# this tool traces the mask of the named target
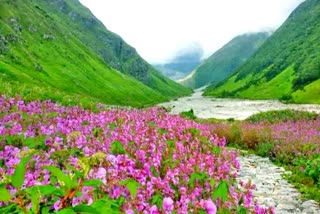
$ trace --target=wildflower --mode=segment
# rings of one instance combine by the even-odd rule
[[[163,200],[163,207],[164,211],[170,212],[172,211],[174,206],[173,205],[173,200],[169,197],[165,197]]]
[[[205,201],[204,205],[206,210],[208,214],[216,214],[217,208],[216,206],[211,199],[209,199]]]

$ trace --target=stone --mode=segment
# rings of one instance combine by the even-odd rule
[[[288,213],[293,214],[303,213],[308,214],[320,214],[319,204],[312,200],[302,202],[301,198],[301,194],[295,189],[293,185],[289,184],[281,175],[292,173],[284,170],[284,168],[276,166],[267,158],[263,158],[255,155],[248,155],[244,156],[239,156],[240,170],[238,174],[237,181],[239,182],[240,180],[246,182],[251,181],[255,184],[257,188],[253,192],[253,197],[256,202],[261,206],[265,207],[274,206],[275,208],[275,213],[279,213],[284,214]]]
[[[55,39],[54,35],[53,35],[50,33],[44,33],[43,35],[43,39],[48,40],[54,40]]]

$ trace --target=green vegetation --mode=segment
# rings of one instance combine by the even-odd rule
[[[196,70],[196,71],[192,77],[188,78],[182,82],[185,85],[194,88],[198,88],[206,85],[212,83],[212,87],[224,80],[232,75],[234,71],[248,59],[263,43],[269,35],[268,33],[254,33],[250,34],[246,34],[238,36],[233,39],[219,50],[203,62]]]
[[[188,118],[194,120],[197,118],[194,114],[194,113],[193,109],[188,110],[190,111],[181,112],[180,115],[182,118]]]
[[[280,99],[287,101],[301,103],[320,103],[320,94],[314,91],[319,89],[320,67],[320,60],[319,56],[320,44],[319,38],[320,34],[320,23],[318,14],[320,13],[320,2],[315,0],[307,0],[300,5],[289,17],[287,21],[259,48],[257,52],[242,65],[231,78],[214,88],[212,88],[205,93],[209,96],[236,97],[255,99]],[[234,84],[238,85],[235,87],[229,87]]]
[[[254,123],[265,122],[266,121],[272,124],[278,123],[281,122],[289,122],[289,121],[293,122],[301,120],[315,120],[318,118],[318,114],[311,112],[300,111],[296,110],[287,109],[285,110],[278,110],[263,112],[256,114],[253,115],[246,119],[246,120],[252,122],[250,123]]]
[[[2,1],[0,11],[0,73],[1,93],[13,95],[20,94],[25,98],[42,99],[54,99],[65,97],[83,97],[88,100],[93,100],[104,103],[111,104],[129,105],[139,107],[165,101],[169,98],[189,94],[190,90],[183,87],[166,78],[156,71],[139,56],[134,49],[125,43],[120,37],[106,29],[90,12],[77,1],[63,1],[59,0],[49,1],[42,1],[38,0],[30,1],[16,0],[18,1]]]

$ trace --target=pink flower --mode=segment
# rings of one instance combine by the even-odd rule
[[[163,200],[163,207],[164,211],[170,212],[172,211],[174,207],[173,204],[173,200],[169,197],[165,197]]]
[[[211,199],[209,199],[205,201],[204,205],[206,210],[208,214],[216,214],[217,208],[216,206]]]
[[[159,214],[159,211],[156,205],[153,205],[149,210],[150,214]]]
[[[128,209],[127,211],[126,209],[126,214],[134,214],[134,211],[132,209]]]

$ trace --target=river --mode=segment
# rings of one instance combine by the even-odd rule
[[[173,114],[178,114],[184,111],[188,111],[192,108],[196,117],[206,119],[211,118],[224,119],[233,118],[237,120],[242,120],[254,114],[261,112],[273,110],[293,109],[313,112],[320,113],[320,105],[312,104],[284,104],[279,101],[275,100],[255,100],[233,99],[218,98],[206,97],[202,96],[202,90],[196,90],[191,96],[179,98],[179,99],[164,103],[158,105],[172,110],[169,112]]]

